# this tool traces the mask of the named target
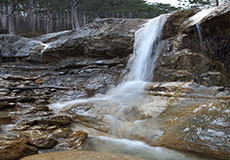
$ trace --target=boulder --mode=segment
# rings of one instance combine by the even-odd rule
[[[74,141],[75,146],[77,146],[77,148],[84,144],[85,141],[88,137],[88,133],[87,133],[83,131],[77,131],[73,133],[69,136],[69,137],[73,139]]]
[[[165,122],[166,128],[164,135],[159,138],[156,144],[162,146],[188,152],[195,152],[199,154],[225,160],[230,159],[230,127],[229,129],[230,121],[230,105],[229,101],[226,102],[220,102],[208,103],[200,105],[195,105],[187,106],[182,109],[172,109],[177,107],[171,106],[161,114],[161,117],[168,120]],[[175,121],[168,121],[171,119],[175,119],[177,117]],[[183,112],[183,114],[180,113]]]
[[[47,116],[40,118],[36,118],[26,121],[22,122],[23,125],[35,125],[39,124],[50,125],[50,126],[55,125],[66,126],[71,124],[72,122],[72,118],[69,116],[60,114],[56,114],[58,115]]]
[[[37,130],[28,130],[21,133],[25,134],[24,135],[28,137],[29,141],[30,144],[40,149],[49,149],[53,147],[57,144],[57,140],[54,138],[48,135],[45,131]]]
[[[17,160],[26,156],[33,155],[38,153],[38,151],[35,147],[29,146],[25,140],[2,140],[1,138],[0,143],[0,160]]]
[[[73,131],[69,128],[57,128],[59,129],[55,129],[52,133],[52,136],[56,138],[65,138],[69,136],[69,134],[70,136]]]
[[[1,34],[0,37],[0,57],[4,59],[5,59],[26,58],[31,60],[35,60],[40,59],[42,52],[46,47],[47,46],[43,43],[39,41],[29,39],[14,35],[5,34]]]
[[[50,62],[62,60],[68,57],[80,57],[107,58],[126,57],[131,54],[133,49],[134,35],[135,31],[148,21],[143,19],[99,19],[89,24],[77,31],[75,30],[71,30],[48,34],[32,39],[24,38],[19,36],[4,34],[0,36],[0,59],[19,58],[25,58],[23,59],[39,62],[43,61]]]
[[[109,58],[122,57],[126,57],[131,54],[133,49],[134,35],[135,31],[143,24],[147,22],[147,20],[139,19],[100,19],[83,27],[77,31],[76,30],[54,33],[48,34],[37,38],[37,40],[41,41],[47,44],[48,48],[43,53],[45,61],[61,60],[67,57],[79,57],[81,56],[86,57]]]

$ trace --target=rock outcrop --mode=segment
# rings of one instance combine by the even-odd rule
[[[230,145],[230,131],[229,127],[230,123],[230,108],[229,101],[222,102],[206,103],[201,105],[197,105],[186,107],[179,111],[185,113],[182,115],[175,110],[173,111],[170,107],[163,112],[161,116],[168,119],[173,119],[173,117],[177,117],[176,121],[172,121],[170,125],[166,124],[167,128],[164,134],[158,141],[158,145],[163,146],[170,148],[175,148],[179,150],[190,152],[194,152],[198,153],[202,155],[211,156],[220,159],[230,159],[230,151],[229,153]]]
[[[122,58],[127,56],[132,53],[134,40],[134,34],[137,29],[140,28],[143,23],[147,22],[147,20],[137,19],[105,19],[101,20],[97,20],[90,24],[77,31],[74,30],[72,31],[61,32],[61,34],[57,33],[59,35],[53,34],[49,34],[36,39],[40,40],[48,45],[48,48],[43,52],[45,61],[50,61],[51,57],[58,59],[63,59],[67,57],[77,57],[81,56],[85,57],[102,58],[114,58],[118,57]]]
[[[199,19],[197,15],[201,10],[190,10],[178,11],[172,14],[168,19],[164,27],[163,35],[163,39],[165,43],[162,53],[159,58],[158,63],[155,74],[155,81],[194,81],[203,85],[210,86],[229,86],[230,84],[228,80],[229,78],[229,49],[229,33],[230,33],[228,25],[230,22],[229,16],[230,12],[230,9],[228,5],[224,5],[205,11],[202,16],[200,13],[200,17],[202,17],[205,13],[210,12],[210,13],[197,21],[194,19]],[[200,26],[202,37],[202,43],[199,37],[198,32],[195,24],[198,24]],[[195,14],[194,18],[187,19]]]
[[[131,54],[133,50],[134,34],[137,29],[148,20],[138,19],[105,19],[101,20],[99,19],[85,26],[78,31],[72,30],[48,34],[40,37],[36,38],[36,40],[24,38],[17,36],[4,34],[0,36],[0,58],[4,60],[7,59],[12,59],[19,58],[39,62],[43,61],[48,62],[59,61],[65,59],[69,57],[83,57],[102,58],[106,59],[111,58],[122,58],[126,57]]]
[[[161,96],[163,101],[168,103],[163,111],[157,116],[156,120],[161,122],[161,126],[164,133],[158,139],[147,142],[155,146],[162,146],[188,152],[195,152],[201,155],[209,157],[214,157],[218,159],[230,159],[230,153],[229,151],[230,147],[229,142],[230,138],[229,133],[230,117],[229,113],[230,109],[229,103],[230,97],[230,92],[229,88],[217,87],[207,87],[198,85],[195,83],[172,82],[170,83],[154,83],[147,88],[146,94],[154,96]]]

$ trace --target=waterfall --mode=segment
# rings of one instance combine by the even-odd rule
[[[127,76],[128,81],[124,81],[115,88],[108,92],[108,95],[112,95],[113,101],[120,104],[131,105],[135,104],[140,101],[141,97],[141,93],[144,89],[147,83],[153,79],[154,74],[154,70],[156,66],[156,63],[162,48],[161,37],[163,26],[167,20],[168,14],[165,14],[152,19],[147,23],[146,23],[144,27],[138,30],[135,34],[134,50],[132,55],[126,68],[130,68],[130,71]]]
[[[200,45],[200,49],[201,53],[204,53],[203,47],[203,43],[201,31],[200,25],[198,23],[196,24],[195,25],[195,29],[197,32],[199,37]]]
[[[151,20],[142,28],[135,33],[134,55],[135,57],[133,62],[131,66],[131,69],[129,75],[130,75],[129,80],[144,81],[151,81],[154,75],[153,74],[154,70],[156,66],[156,62],[161,51],[162,46],[160,42],[161,38],[162,29],[168,15],[162,15],[160,16],[155,18]]]
[[[130,71],[127,76],[128,76],[127,81],[123,80],[119,85],[111,90],[103,97],[97,98],[92,98],[83,101],[96,101],[101,99],[105,100],[109,100],[115,103],[120,105],[127,106],[136,105],[140,100],[142,98],[141,93],[144,89],[147,83],[151,81],[153,78],[157,60],[162,48],[161,37],[163,26],[167,20],[168,14],[165,14],[152,19],[141,28],[135,34],[134,50],[133,54],[130,59],[127,67],[130,68]],[[82,103],[82,100],[75,100],[62,104],[52,104],[48,106],[51,108],[62,108],[68,105],[69,106],[78,103]]]

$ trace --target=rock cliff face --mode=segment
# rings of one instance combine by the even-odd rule
[[[164,27],[164,36],[162,37],[165,42],[165,46],[161,55],[158,62],[158,66],[156,68],[155,81],[194,81],[203,85],[210,86],[216,85],[221,86],[229,86],[230,82],[228,81],[229,77],[229,50],[229,29],[228,24],[230,23],[229,16],[230,12],[229,6],[224,5],[218,7],[214,10],[207,16],[203,18],[200,22],[196,22],[198,23],[201,29],[202,41],[202,46],[200,46],[201,41],[200,41],[197,29],[196,29],[195,25],[193,25],[186,27],[186,20],[193,15],[199,12],[199,10],[188,10],[178,11],[172,14],[169,18]]]

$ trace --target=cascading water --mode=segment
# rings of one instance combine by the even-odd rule
[[[200,45],[200,49],[201,53],[204,53],[203,46],[203,41],[201,31],[200,25],[198,23],[196,24],[195,25],[195,29],[197,32],[199,37]]]
[[[140,29],[135,33],[135,37],[134,52],[130,60],[128,67],[130,71],[128,75],[128,81],[123,82],[116,87],[115,89],[111,90],[108,94],[113,96],[116,102],[120,104],[123,103],[127,106],[128,105],[132,105],[138,102],[141,97],[140,93],[142,92],[148,82],[152,80],[154,75],[154,70],[156,66],[156,62],[158,58],[162,48],[161,37],[162,29],[164,24],[167,19],[168,15],[166,14],[157,17],[149,21],[144,27]]]
[[[129,75],[129,80],[142,81],[151,81],[153,77],[153,72],[155,68],[157,59],[161,50],[162,46],[160,42],[161,38],[162,29],[168,15],[162,15],[160,16],[155,18],[149,21],[144,28],[142,28],[135,33],[134,55],[135,57],[133,62],[131,66],[131,69]]]

